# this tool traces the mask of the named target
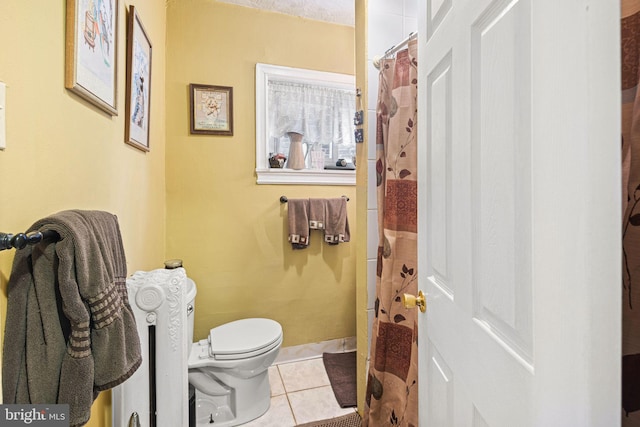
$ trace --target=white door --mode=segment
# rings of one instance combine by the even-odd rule
[[[617,0],[419,0],[419,10],[419,259],[420,288],[426,293],[427,313],[419,314],[420,376],[420,427],[472,426],[487,427],[560,427],[617,426],[620,422],[621,240],[620,203],[619,9]]]

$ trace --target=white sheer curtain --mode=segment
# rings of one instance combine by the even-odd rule
[[[277,152],[285,151],[288,146],[287,132],[295,132],[305,135],[303,140],[307,151],[314,147],[320,147],[323,151],[326,160],[334,160],[342,157],[351,158],[351,153],[355,154],[354,125],[353,121],[355,112],[355,91],[296,82],[268,81],[268,130],[271,143],[270,151]]]

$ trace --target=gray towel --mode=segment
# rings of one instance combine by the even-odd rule
[[[292,249],[303,249],[307,247],[309,243],[309,199],[288,199],[288,231],[289,233],[288,240],[292,245]]]
[[[326,199],[322,199],[311,198],[309,201],[309,228],[312,229],[324,230],[325,226],[325,209]]]
[[[70,426],[82,426],[89,420],[91,405],[99,392],[113,387],[123,382],[132,375],[141,363],[140,341],[126,291],[126,261],[117,218],[108,212],[72,210],[58,213],[35,223],[29,230],[55,230],[60,236],[59,242],[43,242],[16,252],[8,288],[8,302],[3,353],[3,403],[68,403],[70,407]]]
[[[325,208],[325,242],[332,245],[351,241],[350,240],[350,232],[347,214],[347,199],[341,196],[340,198],[326,199]]]

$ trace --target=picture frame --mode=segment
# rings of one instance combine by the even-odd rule
[[[190,134],[197,134],[220,135],[233,136],[233,87],[201,84],[190,84]]]
[[[65,69],[65,88],[112,116],[118,116],[117,103],[117,92],[118,68],[117,64],[118,50],[118,22],[119,0],[103,0],[99,2],[94,2],[87,0],[66,0]]]
[[[142,23],[136,8],[132,4],[129,9],[127,32],[127,62],[126,99],[125,142],[143,151],[150,151],[150,112],[152,57],[152,44]]]

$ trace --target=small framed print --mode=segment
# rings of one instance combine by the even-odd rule
[[[150,112],[152,45],[150,41],[134,6],[130,6],[130,11],[127,32],[127,64],[126,99],[125,142],[143,151],[149,151]]]
[[[191,134],[225,135],[229,136],[233,135],[233,87],[196,84],[190,84],[190,130]]]

